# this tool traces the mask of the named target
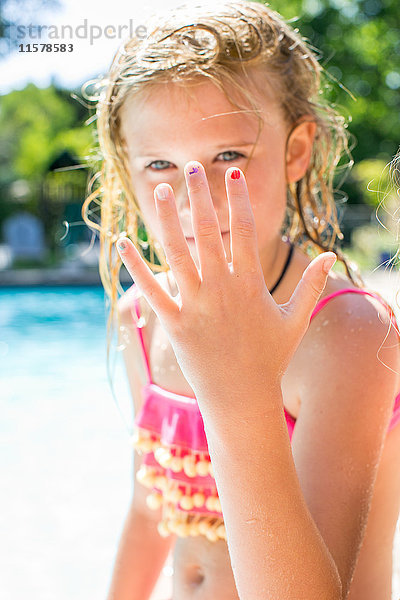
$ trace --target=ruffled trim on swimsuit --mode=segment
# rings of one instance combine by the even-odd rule
[[[172,533],[182,537],[200,535],[204,535],[211,541],[226,539],[226,535],[222,512],[212,468],[201,414],[195,399],[175,394],[159,388],[156,384],[148,383],[142,389],[144,403],[135,420],[131,442],[138,453],[144,455],[141,467],[136,474],[137,481],[152,490],[145,500],[149,508],[155,510],[162,509],[162,519],[158,524],[158,531],[163,537]]]
[[[164,538],[172,533],[182,537],[204,535],[211,541],[216,541],[227,538],[219,499],[215,486],[202,486],[198,484],[192,486],[184,484],[170,474],[160,466],[152,466],[148,464],[142,464],[136,476],[138,482],[152,490],[146,499],[147,506],[153,510],[162,509],[162,518],[158,525],[158,531]],[[145,455],[145,460],[153,454],[149,453]]]

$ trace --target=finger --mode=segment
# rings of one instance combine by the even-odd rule
[[[133,243],[127,238],[121,238],[117,243],[117,248],[120,256],[129,273],[142,292],[148,302],[161,321],[167,323],[170,318],[176,316],[179,312],[179,308],[175,301],[169,295],[160,285],[156,280],[154,275],[142,258]]]
[[[174,276],[183,302],[190,297],[201,281],[199,273],[191,255],[189,248],[184,236],[177,212],[176,204],[171,186],[167,184],[159,184],[154,191],[155,200],[157,213],[160,219],[162,242],[166,257]]]
[[[249,198],[247,186],[243,172],[237,168],[229,168],[225,174],[225,184],[229,201],[232,263],[234,272],[238,274],[253,273],[258,270],[264,282],[262,270],[259,257],[256,226],[252,209]]]
[[[326,285],[329,272],[336,261],[336,255],[332,252],[325,252],[316,257],[306,268],[289,301],[285,308],[292,314],[293,318],[300,328],[308,328],[312,313]]]
[[[204,168],[198,161],[191,161],[185,165],[184,170],[191,208],[192,223],[201,270],[202,279],[221,273],[221,269],[228,271],[228,266],[217,216],[213,204]]]

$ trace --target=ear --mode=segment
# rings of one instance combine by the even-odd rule
[[[306,172],[310,162],[316,129],[316,122],[311,120],[304,120],[292,129],[287,142],[286,155],[286,171],[287,183],[293,183],[298,181],[303,177]]]

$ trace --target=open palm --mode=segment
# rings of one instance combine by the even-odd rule
[[[231,263],[227,261],[217,219],[203,166],[199,162],[191,161],[185,165],[185,176],[191,208],[192,221],[200,268],[196,266],[187,244],[179,221],[172,188],[167,184],[159,184],[155,189],[156,210],[160,220],[164,251],[180,292],[174,299],[162,288],[134,245],[127,239],[119,240],[118,247],[125,266],[160,320],[167,333],[183,373],[198,398],[202,398],[201,411],[207,411],[207,402],[219,403],[218,409],[232,409],[236,397],[241,398],[250,384],[261,393],[280,384],[283,375],[308,326],[312,312],[326,284],[327,274],[337,258],[332,252],[321,254],[309,264],[288,302],[282,305],[276,303],[267,289],[259,257],[255,222],[243,172],[236,168],[229,168],[224,176],[229,207],[230,225]],[[125,249],[120,248],[120,241],[124,241]]]

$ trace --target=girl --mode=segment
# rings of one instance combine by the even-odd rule
[[[108,599],[149,599],[170,548],[174,553],[173,600],[343,599],[390,600],[393,539],[400,503],[400,437],[399,350],[394,315],[379,295],[362,289],[363,282],[336,246],[336,237],[341,237],[333,202],[333,172],[346,142],[342,119],[319,99],[320,66],[301,38],[264,4],[242,1],[182,7],[148,22],[146,41],[130,40],[117,52],[97,105],[97,125],[102,156],[101,185],[85,201],[84,214],[93,198],[101,196],[101,277],[111,301],[111,320],[117,303],[118,324],[135,409],[134,446],[135,486],[117,557]],[[135,282],[118,300],[118,273],[122,259]],[[333,250],[345,267],[346,275],[331,272]],[[120,237],[126,245],[116,253],[115,243]]]

